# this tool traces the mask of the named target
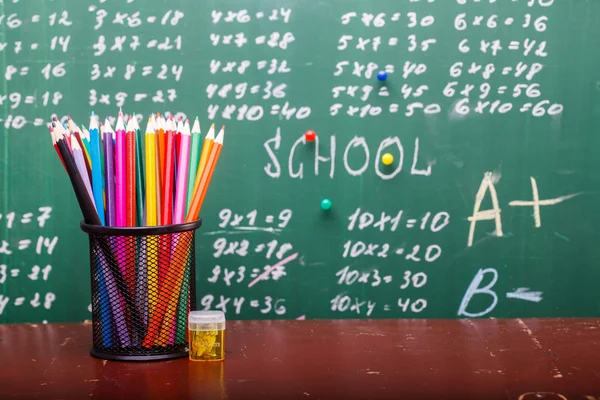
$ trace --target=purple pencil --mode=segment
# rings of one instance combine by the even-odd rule
[[[119,293],[119,289],[116,283],[113,275],[107,267],[108,263],[105,256],[104,251],[96,241],[92,245],[96,247],[96,251],[100,259],[100,263],[105,280],[106,288],[110,293],[108,297],[110,302],[110,306],[112,310],[114,321],[125,321],[125,316],[124,309],[120,306],[123,302],[122,298]],[[122,347],[130,346],[131,344],[130,337],[126,326],[122,323],[116,323],[118,336]]]
[[[126,173],[126,135],[122,112],[120,110],[115,131],[116,136],[115,157],[115,172],[116,180],[115,184],[116,188],[116,226],[121,227],[125,227],[126,225]]]
[[[104,126],[104,141],[105,173],[106,221],[108,226],[116,226],[115,194],[115,187],[114,182],[115,178],[114,163],[113,130],[107,117]]]
[[[83,152],[77,140],[72,141],[72,152],[75,163],[80,174],[92,203],[94,203],[94,198],[89,177],[87,173],[87,169],[85,163]],[[98,208],[94,205],[97,211]]]

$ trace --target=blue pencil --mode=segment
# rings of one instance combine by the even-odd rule
[[[116,226],[115,182],[114,159],[114,153],[113,130],[107,117],[105,121],[104,130],[104,141],[105,173],[105,184],[106,206],[106,225],[111,226]]]
[[[103,185],[103,179],[101,163],[101,156],[100,139],[97,118],[93,113],[91,114],[89,127],[90,139],[90,155],[92,166],[92,184],[95,204],[102,225],[106,225],[105,220]]]
[[[111,347],[112,343],[112,331],[110,310],[109,307],[113,305],[110,302],[109,295],[107,290],[106,283],[104,277],[104,273],[100,261],[98,261],[98,277],[100,301],[99,309],[101,317],[101,333],[102,342],[105,347]]]

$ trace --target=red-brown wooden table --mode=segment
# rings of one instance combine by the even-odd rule
[[[486,319],[482,320],[332,320],[296,321],[233,321],[227,323],[226,360],[221,363],[192,363],[187,358],[168,361],[143,363],[106,361],[90,357],[91,329],[90,324],[0,325],[0,399],[305,399],[512,399],[535,400],[564,399],[600,399],[600,319]]]

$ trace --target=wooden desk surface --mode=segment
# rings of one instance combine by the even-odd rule
[[[226,360],[222,363],[194,363],[186,359],[146,363],[104,361],[90,356],[91,326],[86,324],[0,325],[0,399],[305,399],[509,399],[538,400],[561,399],[600,399],[600,319],[518,319],[514,320],[348,320],[324,321],[228,321],[226,341]]]

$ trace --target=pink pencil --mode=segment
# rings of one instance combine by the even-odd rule
[[[178,224],[183,223],[185,219],[188,175],[190,152],[190,141],[191,139],[189,126],[189,122],[187,119],[181,134],[181,138],[179,156],[177,165],[178,165],[176,188],[175,208],[174,213],[173,223]]]
[[[116,225],[119,227],[126,227],[126,141],[125,143],[126,136],[122,112],[120,110],[115,131],[116,138],[115,155],[116,197]]]

